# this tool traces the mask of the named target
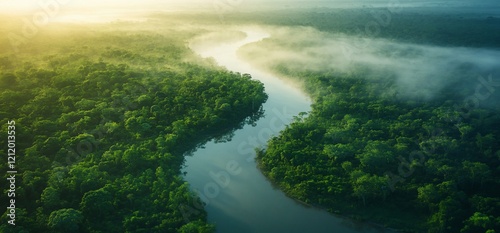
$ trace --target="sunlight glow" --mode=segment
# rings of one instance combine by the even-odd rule
[[[16,16],[21,16],[28,20],[37,21],[84,23],[104,23],[116,21],[141,21],[145,20],[144,13],[155,12],[165,12],[190,10],[213,11],[213,1],[224,1],[222,0],[124,0],[30,0],[0,0],[0,14]]]
[[[19,14],[29,14],[44,9],[44,7],[50,7],[52,10],[56,4],[59,11],[70,11],[74,12],[78,11],[85,14],[97,11],[114,10],[119,10],[132,9],[137,11],[144,10],[152,10],[163,11],[180,10],[190,8],[211,8],[212,2],[211,0],[124,0],[126,1],[120,0],[0,0],[0,13]]]

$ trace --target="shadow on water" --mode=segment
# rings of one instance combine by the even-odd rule
[[[185,158],[184,179],[190,184],[191,188],[205,204],[209,222],[216,224],[218,233],[248,232],[265,233],[283,232],[292,233],[314,232],[319,233],[329,233],[334,232],[351,233],[392,232],[366,223],[353,221],[346,218],[331,214],[325,210],[299,202],[286,196],[282,191],[275,189],[271,183],[261,172],[257,167],[255,159],[255,148],[264,147],[272,136],[278,135],[299,113],[310,111],[311,99],[295,86],[267,73],[257,70],[237,57],[236,52],[241,46],[270,37],[266,32],[246,30],[247,38],[239,41],[224,44],[218,47],[208,47],[202,52],[195,50],[204,57],[213,57],[219,65],[224,66],[230,70],[246,73],[251,73],[253,78],[263,82],[269,98],[257,114],[243,122],[239,127],[233,128],[229,133],[221,134],[214,140],[191,152],[191,156]]]
[[[184,156],[191,156],[200,149],[204,149],[204,145],[212,141],[215,143],[223,143],[230,142],[235,135],[235,132],[242,129],[247,125],[254,126],[259,119],[265,117],[265,112],[261,105],[258,110],[254,112],[251,116],[249,116],[235,126],[222,128],[217,129],[219,130],[206,132],[205,134],[200,134],[198,138],[192,140],[192,143],[187,142],[180,148],[176,148],[178,152],[182,153],[183,150]]]

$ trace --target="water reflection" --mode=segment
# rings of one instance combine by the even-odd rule
[[[254,160],[254,148],[265,146],[267,141],[271,136],[276,135],[301,112],[306,112],[310,110],[310,99],[298,88],[270,74],[256,70],[247,63],[239,60],[236,54],[237,49],[246,44],[258,41],[269,36],[266,32],[255,30],[246,30],[247,38],[241,41],[208,48],[198,46],[196,51],[205,57],[214,57],[219,64],[225,66],[230,70],[252,74],[252,77],[264,83],[269,99],[264,105],[265,117],[258,120],[255,127],[246,124],[242,129],[235,131],[231,141],[224,143],[218,143],[210,142],[195,152],[190,157],[186,157],[185,180],[189,182],[192,188],[207,205],[208,220],[217,225],[217,232],[221,233],[246,232],[282,232],[293,233],[314,232],[318,233],[337,232],[349,233],[358,232],[384,232],[382,230],[366,226],[359,228],[350,221],[330,214],[323,210],[309,207],[289,198],[282,192],[274,188],[258,169]]]

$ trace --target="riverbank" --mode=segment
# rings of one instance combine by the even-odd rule
[[[371,210],[364,207],[362,211],[356,211],[359,207],[348,203],[356,203],[360,202],[347,199],[340,200],[336,199],[335,204],[328,207],[317,203],[311,203],[310,200],[295,196],[283,184],[270,177],[268,171],[263,168],[259,155],[263,150],[256,149],[257,157],[255,158],[258,169],[265,175],[268,180],[274,187],[283,191],[286,196],[303,205],[309,208],[316,208],[327,212],[340,218],[344,218],[352,222],[353,225],[368,225],[383,230],[382,232],[389,232],[412,233],[423,232],[411,228],[419,225],[415,221],[414,223],[401,225],[401,222],[396,222],[385,219],[373,218],[378,215],[380,208],[374,207]]]
[[[377,233],[384,232],[370,225],[354,224],[348,219],[338,217],[318,208],[311,208],[287,197],[282,191],[274,188],[256,166],[253,148],[266,145],[270,138],[286,128],[300,112],[308,112],[310,108],[310,98],[295,86],[280,79],[273,75],[254,68],[247,63],[240,60],[236,54],[237,49],[246,44],[262,40],[268,33],[247,31],[247,38],[243,41],[210,47],[198,52],[204,57],[212,57],[219,65],[224,66],[229,70],[251,74],[253,78],[263,82],[269,98],[263,106],[265,114],[254,126],[246,126],[242,129],[235,131],[231,141],[220,143],[209,142],[190,156],[186,158],[185,179],[206,204],[205,208],[208,214],[208,221],[216,224],[218,233],[233,232],[247,233],[252,232],[278,232],[299,233],[308,232],[327,233],[334,232],[357,233]],[[233,165],[237,164],[238,173],[228,173],[227,164]]]
[[[468,47],[431,46],[377,38],[363,38],[370,45],[356,52],[351,49],[356,47],[359,37],[301,27],[279,28],[273,31],[272,38],[242,48],[240,55],[255,66],[304,83],[305,90],[313,96],[312,110],[307,117],[300,117],[277,136],[270,140],[260,162],[268,177],[279,182],[282,189],[289,195],[310,203],[315,203],[357,218],[378,222],[399,229],[416,232],[487,232],[499,228],[498,215],[498,175],[494,172],[498,166],[499,144],[494,140],[500,133],[497,126],[500,119],[497,93],[487,93],[479,99],[479,90],[485,89],[486,77],[494,78],[498,70],[492,61],[499,57],[498,50]],[[470,104],[471,98],[478,99],[473,108]],[[478,224],[477,218],[482,218],[488,224]],[[493,207],[486,209],[484,202]]]

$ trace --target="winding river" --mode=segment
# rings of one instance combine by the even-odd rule
[[[268,101],[264,104],[265,116],[258,121],[255,127],[248,125],[241,129],[236,131],[231,141],[222,143],[209,142],[201,148],[194,152],[192,156],[187,156],[184,169],[185,179],[206,204],[205,208],[208,213],[208,221],[216,224],[218,233],[303,233],[307,232],[324,233],[384,232],[385,231],[365,224],[356,223],[350,220],[330,214],[326,211],[304,205],[288,197],[281,191],[275,188],[263,175],[256,166],[254,148],[265,146],[267,141],[271,136],[276,135],[289,124],[298,113],[309,111],[311,102],[307,95],[295,86],[289,84],[270,74],[260,71],[238,58],[236,53],[239,48],[246,44],[259,41],[269,36],[266,32],[255,30],[246,30],[247,38],[233,43],[228,43],[206,49],[194,49],[203,57],[213,57],[219,65],[223,66],[232,71],[251,74],[253,78],[262,81],[269,96]]]

